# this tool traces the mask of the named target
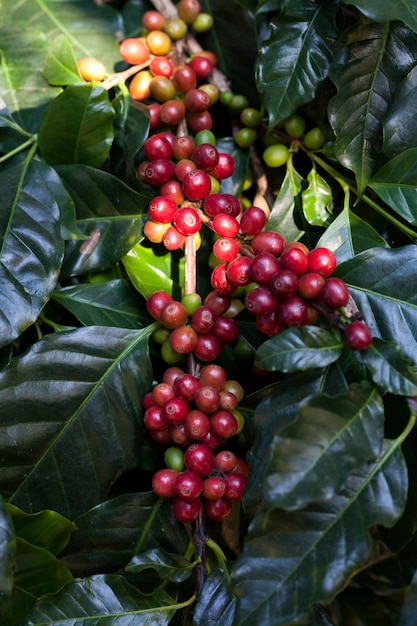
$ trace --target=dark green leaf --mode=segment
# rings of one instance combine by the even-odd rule
[[[11,518],[6,505],[2,497],[0,495],[0,585],[0,610],[7,597],[11,596],[14,578],[14,565],[16,557],[16,538]]]
[[[417,251],[415,246],[407,245],[396,249],[372,248],[339,265],[334,272],[346,282],[353,297],[371,329],[373,335],[398,343],[405,356],[415,363],[417,348],[416,340],[417,334],[417,292],[409,287],[417,281]]]
[[[68,242],[61,272],[61,276],[77,275],[106,270],[119,261],[141,238],[148,200],[147,196],[134,191],[111,174],[85,166],[64,166],[56,168],[75,204],[79,230],[89,237],[87,241]]]
[[[227,571],[222,568],[216,568],[206,579],[202,590],[198,597],[194,613],[193,620],[194,626],[232,626],[234,622],[236,599],[230,588],[230,578]]]
[[[16,534],[29,543],[44,549],[56,555],[60,553],[65,547],[69,540],[71,535],[77,528],[75,524],[54,511],[48,510],[44,510],[37,513],[31,514],[26,513],[12,504],[8,503],[7,508],[11,517]]]
[[[396,395],[413,396],[417,396],[417,376],[410,368],[410,361],[404,357],[398,345],[393,342],[388,342],[375,338],[371,346],[363,352],[363,356],[365,364],[372,376],[372,380],[385,392],[389,392]]]
[[[71,573],[52,553],[45,549],[34,545],[17,536],[17,553],[16,562],[15,585],[19,590],[33,597],[34,599],[48,593],[53,593],[57,591],[73,578]]]
[[[2,191],[0,198],[0,335],[0,346],[6,345],[21,334],[25,328],[34,323],[55,287],[63,255],[63,242],[60,231],[60,203],[63,198],[54,196],[58,184],[56,172],[38,159],[17,157],[4,164],[0,172],[0,184]]]
[[[82,82],[78,70],[77,63],[72,46],[67,37],[63,35],[59,35],[52,43],[48,51],[44,72],[45,77],[51,85],[61,86],[79,82]]]
[[[331,42],[337,35],[334,25],[334,20],[337,9],[337,3],[312,3],[307,0],[296,0],[289,8],[285,7],[278,20],[270,23],[270,37],[261,43],[256,77],[258,88],[263,97],[269,119],[269,129],[275,127],[277,123],[296,111],[299,106],[312,100],[321,84],[327,76],[333,52]]]
[[[40,152],[47,162],[52,165],[69,164],[82,164],[100,168],[108,156],[114,137],[113,121],[115,113],[106,89],[93,83],[70,85],[49,104],[46,110],[39,129],[38,139]]]
[[[60,560],[79,576],[90,576],[98,571],[110,573],[124,567],[134,554],[158,547],[167,552],[175,552],[185,554],[189,541],[189,536],[184,525],[177,522],[173,516],[171,504],[168,500],[158,499],[154,493],[148,492],[124,494],[101,503],[74,520],[79,530],[72,535],[69,543]]]
[[[340,162],[355,173],[358,189],[361,194],[379,165],[379,151],[382,146],[382,122],[391,104],[394,93],[405,76],[416,61],[416,48],[417,36],[399,22],[383,24],[370,23],[366,20],[360,20],[357,24],[346,32],[334,60],[330,75],[337,88],[337,94],[329,105],[329,119],[336,136],[334,147],[335,153]]]
[[[395,212],[412,225],[417,225],[417,217],[415,209],[415,204],[417,196],[417,167],[416,163],[417,153],[417,148],[414,147],[402,152],[382,166],[369,182],[369,185]]]
[[[171,580],[175,582],[180,583],[184,581],[190,577],[196,564],[188,561],[179,554],[168,553],[158,548],[154,548],[145,552],[135,555],[126,566],[126,572],[137,573],[150,569],[154,569],[162,579]]]
[[[125,269],[129,278],[133,285],[143,297],[147,298],[156,291],[162,290],[173,296],[178,297],[182,296],[182,290],[184,271],[184,261],[183,254],[178,261],[178,256],[164,249],[160,250],[154,247],[148,247],[139,243],[132,248],[122,260]]]
[[[92,623],[96,625],[117,624],[126,624],[131,623],[137,626],[167,626],[176,610],[173,600],[168,594],[161,590],[157,590],[152,594],[143,594],[127,582],[123,576],[97,575],[86,579],[75,580],[66,585],[58,594],[48,596],[37,603],[27,617],[27,622],[37,626],[49,626],[54,623],[63,626],[71,626]]]
[[[407,467],[396,440],[385,446],[383,453],[376,463],[350,475],[345,489],[340,494],[320,505],[316,504],[297,512],[285,512],[278,510],[265,514],[261,512],[252,522],[243,551],[231,571],[233,589],[238,598],[235,626],[241,626],[255,623],[279,626],[290,623],[295,623],[309,613],[312,603],[329,601],[341,590],[352,575],[365,565],[372,555],[372,544],[369,528],[376,524],[391,526],[402,512],[407,496]]]
[[[380,452],[384,434],[384,409],[382,401],[375,387],[363,380],[362,384],[352,385],[349,391],[335,397],[319,394],[310,397],[299,407],[296,421],[281,429],[272,442],[269,460],[265,468],[263,484],[265,498],[269,508],[281,508],[287,510],[301,509],[313,502],[319,502],[329,499],[344,486],[347,475],[377,457]]]
[[[352,0],[350,4],[357,7],[360,11],[370,19],[377,22],[387,22],[397,20],[402,20],[407,24],[415,31],[417,31],[417,17],[415,7],[414,0],[392,0],[388,3],[382,3],[377,0]]]
[[[0,152],[6,154],[15,149],[22,146],[22,145],[34,143],[35,139],[31,134],[26,132],[13,118],[10,113],[3,98],[0,97]]]
[[[56,290],[52,293],[52,299],[59,303],[70,312],[84,325],[91,325],[114,326],[124,328],[140,328],[150,323],[150,317],[144,314],[139,297],[131,289],[126,281],[121,279],[115,279],[107,282],[89,283],[82,283]]]
[[[343,345],[338,331],[325,329],[313,326],[305,326],[286,329],[277,335],[265,341],[257,351],[256,356],[257,365],[264,369],[288,373],[297,371],[323,367],[337,360],[341,353]]]
[[[384,155],[391,156],[415,146],[417,142],[417,120],[415,115],[415,111],[412,105],[417,93],[417,68],[414,66],[406,76],[398,87],[393,98],[391,105],[383,122],[383,128],[384,138],[383,147]]]
[[[401,611],[400,617],[398,622],[398,626],[414,626],[415,617],[417,610],[417,573],[415,573],[412,580],[405,593],[405,596]]]
[[[97,504],[104,496],[117,477],[135,466],[139,439],[143,431],[141,399],[149,389],[152,380],[147,345],[149,330],[137,331],[107,327],[89,327],[50,335],[34,345],[25,355],[15,358],[0,375],[0,402],[3,414],[3,435],[0,445],[2,463],[0,486],[12,503],[31,513],[46,508],[55,510],[70,519]]]
[[[317,245],[329,248],[335,253],[339,264],[350,259],[357,254],[372,247],[388,247],[388,243],[378,233],[373,227],[346,207],[327,228],[321,237]]]

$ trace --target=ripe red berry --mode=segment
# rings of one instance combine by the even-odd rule
[[[209,175],[204,170],[198,169],[187,172],[182,181],[182,185],[185,196],[192,201],[196,201],[201,200],[208,196],[211,190],[211,181]]]
[[[161,186],[173,178],[174,174],[174,164],[170,161],[166,159],[157,159],[149,162],[144,172],[145,180],[150,184],[156,186]]]
[[[183,373],[176,377],[173,383],[173,390],[175,394],[179,397],[183,398],[185,401],[190,402],[193,400],[196,390],[200,387],[200,383],[198,379],[194,376],[188,373]]]
[[[172,386],[164,382],[160,382],[153,388],[152,393],[153,404],[160,406],[162,406],[165,401],[175,396],[174,390]]]
[[[232,505],[231,501],[224,498],[220,498],[216,500],[210,500],[206,499],[204,502],[204,512],[206,517],[214,521],[221,521],[227,518],[230,514],[232,509]]]
[[[236,258],[239,252],[239,245],[235,239],[228,237],[222,237],[216,241],[213,245],[213,252],[215,257],[219,260],[223,262],[228,262]]]
[[[208,476],[213,469],[214,465],[214,454],[212,449],[207,445],[203,443],[195,443],[187,448],[184,454],[184,461],[187,468],[200,476],[204,477]]]
[[[281,299],[286,298],[293,295],[297,292],[299,281],[298,276],[291,270],[284,269],[280,271],[273,275],[270,281],[269,285],[272,292],[276,297]]]
[[[170,424],[166,417],[162,407],[155,405],[145,411],[144,416],[144,424],[147,429],[151,431],[163,431],[169,429]]]
[[[218,339],[220,343],[224,344],[228,343],[232,343],[236,341],[239,336],[240,331],[239,324],[233,319],[228,317],[222,316],[218,316],[213,327],[212,332],[214,336]]]
[[[231,303],[231,297],[228,295],[224,295],[213,289],[204,299],[203,303],[213,309],[218,316],[223,315],[228,309]]]
[[[177,228],[173,225],[170,225],[163,235],[163,243],[166,249],[172,251],[177,250],[183,247],[185,240],[185,235],[179,232]]]
[[[196,391],[194,395],[194,402],[198,409],[208,414],[213,413],[219,408],[220,402],[220,395],[218,389],[210,385],[201,385]]]
[[[163,308],[160,315],[160,320],[164,327],[171,329],[177,328],[184,325],[187,320],[187,311],[182,303],[175,301],[171,299]]]
[[[198,409],[194,409],[189,412],[185,418],[184,423],[185,428],[190,438],[195,440],[199,440],[206,436],[210,430],[211,427],[210,420],[206,413]]]
[[[316,272],[320,274],[325,277],[329,276],[334,270],[336,266],[336,259],[333,253],[327,248],[320,247],[312,250],[308,253],[308,272]]]
[[[223,496],[226,490],[226,484],[223,478],[219,476],[210,476],[204,480],[203,485],[203,489],[202,494],[206,499],[211,500],[217,500]]]
[[[162,310],[166,304],[173,302],[173,298],[167,293],[163,291],[157,291],[150,296],[146,302],[146,308],[148,312],[154,319],[159,320]]]
[[[200,501],[197,499],[189,501],[185,500],[182,498],[177,497],[173,499],[172,506],[173,514],[176,520],[183,523],[190,523],[196,520],[198,516],[200,509]]]
[[[160,195],[153,198],[148,206],[148,212],[151,219],[161,223],[170,223],[173,219],[177,211],[177,207],[175,202],[165,196]]]
[[[169,343],[171,347],[176,353],[181,354],[188,354],[193,351],[197,342],[197,333],[191,326],[185,325],[180,327],[173,329],[169,337]]]
[[[198,336],[196,345],[193,352],[197,359],[204,362],[207,362],[215,360],[221,352],[221,345],[217,338],[211,333],[206,333],[204,334],[199,334]]]
[[[173,424],[178,424],[183,422],[189,410],[189,406],[187,402],[183,399],[178,397],[173,397],[165,402],[162,408],[164,414],[170,425]]]
[[[201,80],[207,79],[211,74],[214,68],[213,64],[207,57],[203,56],[193,56],[190,61],[189,65],[195,72],[198,79]]]
[[[211,363],[202,366],[200,370],[200,375],[199,380],[201,386],[209,386],[221,391],[223,388],[227,378],[227,375],[225,370],[220,364]]]
[[[245,296],[245,305],[249,313],[256,315],[263,315],[271,313],[277,309],[279,303],[278,299],[274,296],[268,288],[260,286],[253,289]]]
[[[239,473],[231,472],[225,475],[225,480],[226,486],[225,497],[230,500],[241,500],[243,495],[247,480],[245,476]]]
[[[235,162],[233,156],[226,153],[219,152],[219,159],[217,164],[211,171],[210,169],[210,174],[219,180],[225,179],[231,176],[234,172],[235,166]]]
[[[196,112],[200,112],[208,110],[211,104],[211,101],[209,96],[204,90],[196,88],[197,89],[192,89],[187,92],[184,97],[184,103],[188,111]],[[217,157],[215,165],[219,159]]]
[[[217,316],[213,309],[212,309],[206,305],[202,305],[193,312],[191,319],[191,324],[194,329],[197,333],[207,333],[211,332],[215,323]]]
[[[252,260],[245,256],[239,256],[234,259],[227,264],[226,273],[227,280],[231,283],[236,286],[244,286],[249,284],[252,280],[250,270]]]
[[[168,498],[172,498],[176,495],[174,485],[178,475],[178,472],[175,470],[167,468],[163,468],[155,473],[152,479],[152,486],[153,490],[159,497]]]
[[[266,222],[266,215],[264,211],[260,208],[255,206],[250,207],[242,214],[240,222],[240,228],[243,233],[248,236],[253,236],[260,232],[263,228]]]
[[[335,277],[331,277],[326,279],[321,288],[320,295],[325,305],[331,308],[336,309],[344,306],[349,301],[349,291],[346,284],[342,279]]]
[[[280,256],[284,248],[285,240],[282,235],[273,231],[263,231],[256,234],[253,238],[251,242],[251,246],[253,250],[256,254],[268,252],[276,257]]]
[[[233,217],[237,217],[241,210],[240,200],[231,194],[223,193],[213,193],[204,199],[203,207],[205,212],[211,217],[221,213],[229,214]]]
[[[299,295],[305,299],[311,300],[317,298],[319,294],[325,279],[322,275],[315,272],[308,272],[303,275],[299,277],[298,287],[297,290]]]
[[[188,501],[190,500],[194,500],[200,496],[203,490],[203,481],[201,477],[194,472],[186,470],[178,474],[174,484],[175,495]]]
[[[280,265],[275,256],[268,252],[264,252],[256,255],[252,260],[250,266],[250,273],[252,280],[256,282],[260,285],[268,286],[272,278],[272,277],[278,273],[280,269]]]
[[[201,225],[201,221],[199,216],[197,212],[191,207],[183,207],[175,212],[173,223],[179,232],[185,235],[190,235],[199,232]]]
[[[224,263],[221,263],[213,269],[211,276],[211,284],[214,290],[222,297],[229,297],[233,292],[236,288],[236,284],[233,283],[228,279],[227,274],[228,264]]]
[[[307,313],[306,305],[303,299],[296,295],[293,295],[282,301],[278,309],[278,320],[286,327],[290,327],[304,325],[306,321]]]
[[[359,321],[354,321],[349,324],[344,331],[343,336],[344,341],[347,347],[353,350],[360,351],[367,349],[371,344],[372,340],[372,336],[370,330],[367,325],[363,322]]]
[[[238,423],[235,416],[231,412],[220,409],[214,413],[210,415],[211,429],[214,434],[222,438],[229,438],[238,433]]]
[[[280,261],[282,269],[288,269],[292,271],[299,276],[305,273],[307,270],[308,265],[307,254],[303,249],[297,246],[291,245],[286,245],[284,248],[280,258]]]
[[[219,157],[217,149],[209,143],[203,143],[196,146],[194,150],[191,158],[196,164],[198,168],[207,171],[211,169],[217,164]]]

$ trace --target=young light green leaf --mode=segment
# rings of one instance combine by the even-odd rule
[[[263,483],[264,495],[269,509],[278,508],[289,510],[301,509],[313,502],[321,502],[330,498],[344,486],[347,475],[377,457],[381,449],[384,433],[384,407],[377,388],[363,380],[360,384],[353,384],[347,392],[333,397],[322,394],[311,395],[299,408],[296,420],[279,431],[275,436],[269,452],[269,460],[264,470]]]
[[[256,352],[256,363],[260,368],[288,373],[297,371],[323,367],[337,360],[342,352],[343,344],[339,333],[336,329],[330,330],[313,326],[287,328],[277,335],[265,341]]]
[[[313,226],[323,226],[329,217],[331,205],[333,200],[332,190],[327,182],[317,171],[314,165],[307,176],[308,187],[301,192],[303,212],[308,222]]]
[[[375,384],[378,385],[383,392],[388,392],[400,396],[417,396],[417,374],[410,369],[410,361],[406,359],[398,345],[393,342],[389,342],[375,338],[369,348],[362,353],[365,364],[370,373]]]
[[[105,88],[93,83],[68,85],[46,108],[39,130],[38,139],[38,144],[40,152],[49,165],[72,164],[82,164],[94,167],[100,168],[108,156],[114,137],[113,123],[115,112]]]
[[[261,511],[252,522],[243,550],[231,571],[233,590],[238,599],[234,626],[248,626],[254,623],[268,624],[273,614],[275,626],[298,622],[308,614],[313,603],[330,601],[345,585],[351,576],[367,563],[374,552],[369,528],[375,525],[391,526],[401,514],[407,499],[408,481],[407,466],[400,450],[400,440],[386,442],[382,453],[375,463],[349,475],[345,489],[331,499],[321,504],[314,504],[300,511],[286,512],[279,510],[265,513]]]
[[[53,40],[47,54],[44,72],[45,77],[51,85],[64,86],[82,81],[78,70],[76,57],[70,42],[66,36],[62,34]]]
[[[297,225],[295,219],[295,215],[300,206],[299,199],[299,195],[302,191],[304,179],[298,174],[293,165],[291,156],[286,165],[286,175],[279,191],[277,195],[268,220],[266,228],[280,233],[285,237],[287,241],[295,241],[301,238],[303,232]]]

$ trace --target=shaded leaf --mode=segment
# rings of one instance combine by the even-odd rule
[[[72,535],[69,544],[60,558],[77,576],[88,576],[97,572],[110,573],[125,567],[134,554],[158,547],[167,552],[175,552],[185,554],[189,541],[189,536],[185,526],[174,519],[170,502],[157,498],[153,491],[123,494],[101,503],[75,519],[78,531]]]
[[[52,295],[52,299],[69,311],[84,325],[91,325],[114,326],[124,328],[140,328],[150,323],[150,318],[144,312],[138,297],[131,289],[126,281],[122,279],[115,279],[106,282],[90,283],[83,283],[55,290]]]
[[[259,57],[256,68],[256,82],[269,116],[269,129],[274,128],[278,122],[295,112],[300,106],[312,100],[321,84],[327,76],[333,53],[331,41],[337,38],[334,22],[338,3],[325,3],[317,5],[306,0],[298,0],[285,7],[277,20],[270,23],[270,37],[262,42],[259,49]]]
[[[391,526],[400,515],[407,499],[407,468],[399,447],[399,441],[388,442],[377,462],[361,471],[352,473],[348,478],[346,487],[341,493],[324,503],[312,505],[304,510],[295,512],[285,512],[278,510],[265,514],[260,512],[251,524],[243,550],[232,569],[231,574],[234,592],[238,598],[235,625],[262,623],[277,626],[295,622],[307,615],[313,603],[330,601],[344,586],[350,577],[368,562],[372,555],[372,544],[369,528],[376,524]]]
[[[68,242],[66,249],[65,256],[61,272],[62,277],[106,270],[119,261],[142,237],[143,224],[147,210],[148,196],[134,191],[111,174],[85,166],[59,166],[57,170],[75,204],[79,230],[88,237],[87,241]]]
[[[153,548],[145,552],[140,553],[134,556],[125,567],[127,572],[138,573],[150,569],[154,569],[162,579],[171,580],[175,582],[180,583],[184,581],[190,577],[196,564],[191,563],[179,554],[168,553],[158,548]]]
[[[56,555],[60,553],[66,546],[72,533],[77,529],[76,525],[56,512],[51,510],[45,510],[32,514],[26,513],[9,502],[6,506],[12,519],[16,534],[27,542],[36,546],[43,548]]]
[[[2,464],[0,479],[0,487],[12,503],[29,512],[47,508],[55,510],[70,519],[93,506],[102,499],[117,477],[135,466],[139,439],[143,431],[141,399],[149,389],[152,380],[147,343],[150,330],[137,331],[107,327],[88,327],[50,335],[33,345],[25,355],[15,358],[0,375],[0,401],[4,415],[0,445]]]
[[[317,246],[327,247],[335,253],[339,264],[351,258],[357,254],[373,247],[389,247],[385,239],[368,223],[356,215],[349,209],[345,208],[328,227],[320,238]]]
[[[51,85],[66,85],[79,82],[82,82],[78,69],[76,60],[73,49],[68,39],[65,35],[62,34],[55,38],[50,47],[47,54],[44,72],[45,77]]]
[[[414,245],[407,245],[396,249],[372,248],[337,266],[335,273],[346,282],[353,297],[371,330],[373,335],[398,344],[405,356],[415,363],[415,356],[417,352],[417,293],[409,286],[415,284],[417,277],[417,251]]]
[[[63,242],[60,231],[60,203],[62,198],[54,195],[58,184],[55,171],[40,160],[27,155],[13,158],[4,164],[0,172],[0,185],[2,190],[0,201],[0,346],[4,346],[20,335],[24,329],[34,322],[47,301],[56,284],[63,255]]]
[[[303,212],[308,223],[314,226],[323,226],[329,216],[331,203],[333,199],[333,195],[330,187],[326,180],[318,173],[314,166],[307,175],[308,187],[301,192]]]
[[[174,297],[181,297],[184,273],[184,264],[183,253],[179,259],[179,256],[167,251],[164,247],[162,251],[154,247],[146,246],[139,243],[132,248],[122,259],[123,265],[132,284],[146,300],[155,291],[162,290]]]
[[[311,503],[329,499],[344,486],[347,475],[377,457],[381,449],[384,433],[384,409],[382,401],[375,387],[365,381],[350,387],[349,391],[333,397],[322,394],[311,396],[299,407],[297,419],[282,429],[275,436],[270,449],[268,462],[265,468],[263,481],[264,493],[268,508],[281,508],[287,510],[301,509]]]
[[[303,370],[323,367],[337,360],[341,353],[343,345],[338,331],[325,329],[313,326],[305,326],[285,329],[277,335],[265,341],[258,349],[256,353],[256,363],[260,368],[288,373]]]
[[[12,591],[14,579],[14,565],[16,557],[16,538],[11,518],[6,504],[0,494],[0,584],[0,612],[2,606],[10,595]]]
[[[411,148],[399,154],[383,165],[376,173],[369,182],[369,186],[399,215],[405,220],[413,225],[417,225],[417,214],[415,209],[415,205],[417,196],[417,167],[416,163],[417,153],[417,148]]]
[[[347,31],[337,50],[329,75],[337,87],[337,94],[329,104],[329,119],[336,136],[334,147],[335,155],[344,166],[355,173],[359,193],[361,193],[379,166],[379,152],[382,147],[382,122],[388,110],[395,92],[404,77],[416,61],[416,50],[417,36],[399,22],[380,24],[371,23],[366,20],[359,20],[357,24]]]
[[[415,146],[417,142],[417,118],[412,103],[416,96],[417,92],[417,68],[414,66],[406,76],[398,87],[396,91],[386,116],[383,122],[383,131],[384,135],[383,150],[385,155],[391,156]]]
[[[398,345],[393,342],[389,342],[378,339],[374,339],[370,347],[362,353],[365,364],[372,376],[372,380],[381,388],[383,392],[389,392],[401,396],[417,396],[417,376],[410,368],[410,361],[404,357]]]
[[[398,623],[398,626],[413,626],[417,610],[417,573],[415,573],[411,582],[409,586],[406,591],[404,601],[401,610],[401,612]]]
[[[236,599],[230,588],[230,579],[228,573],[222,568],[217,568],[206,577],[204,585],[198,597],[193,617],[193,622],[194,626],[216,626],[220,624],[223,626],[232,626],[234,622]]]
[[[231,155],[234,160],[234,170],[232,176],[222,180],[220,189],[222,193],[229,193],[237,197],[242,193],[242,189],[249,165],[249,151],[244,149],[239,149],[236,143],[232,137],[225,137],[223,138],[219,138],[216,142],[216,147],[219,152],[224,152]]]
[[[47,162],[52,165],[69,164],[82,164],[100,168],[108,156],[114,137],[113,121],[115,112],[106,89],[94,83],[70,85],[55,98],[48,106],[43,117],[39,130],[38,139],[39,150]]]
[[[59,593],[45,597],[36,604],[27,617],[28,623],[38,626],[46,626],[55,623],[64,626],[73,626],[77,623],[81,624],[85,621],[91,622],[94,618],[94,624],[125,624],[133,619],[135,626],[166,626],[172,618],[176,609],[170,596],[162,590],[157,590],[152,594],[147,595],[143,594],[127,582],[122,576],[110,575],[98,575],[85,579],[75,580],[66,585]]]
[[[413,0],[393,0],[388,3],[382,3],[377,0],[353,0],[350,4],[356,7],[365,15],[370,19],[377,22],[387,22],[397,20],[402,20],[415,31],[417,31],[417,17]]]

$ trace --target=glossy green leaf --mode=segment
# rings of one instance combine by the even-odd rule
[[[274,202],[267,224],[266,228],[281,233],[287,241],[296,241],[301,237],[304,231],[300,229],[296,222],[296,214],[299,207],[299,196],[302,190],[304,180],[295,169],[292,162],[291,156],[286,166],[286,174],[283,182]]]
[[[309,613],[313,603],[330,601],[344,586],[351,576],[367,563],[371,557],[373,548],[369,528],[374,525],[390,526],[398,519],[406,503],[408,482],[406,464],[400,450],[400,444],[397,440],[387,443],[381,455],[375,463],[349,475],[345,489],[327,502],[312,505],[301,511],[285,512],[278,510],[266,514],[260,512],[251,524],[243,550],[231,571],[233,589],[238,599],[235,626],[263,623],[278,626],[290,623],[296,623]]]
[[[113,121],[115,112],[106,89],[94,83],[70,85],[49,104],[46,110],[39,129],[38,141],[41,154],[50,165],[71,164],[81,164],[100,168],[108,156],[114,137]]]
[[[10,596],[12,591],[14,579],[14,565],[16,557],[16,538],[12,521],[6,505],[2,497],[0,496],[0,582],[0,612],[4,604]]]
[[[417,142],[417,121],[412,103],[416,96],[417,92],[417,68],[414,66],[408,73],[398,87],[394,95],[391,105],[383,122],[384,141],[383,146],[384,155],[388,156],[392,156],[415,146]]]
[[[68,85],[73,83],[82,82],[78,70],[77,63],[71,43],[65,35],[61,34],[53,41],[51,46],[48,51],[45,64],[44,75],[50,84],[59,86]]]
[[[91,325],[114,326],[124,328],[140,328],[150,323],[151,319],[144,313],[140,298],[135,293],[124,279],[114,279],[107,282],[89,283],[82,283],[55,290],[52,295],[52,299],[69,311],[84,325]]]
[[[126,581],[124,577],[116,575],[98,575],[85,579],[75,580],[66,585],[59,593],[42,598],[30,612],[27,619],[34,626],[49,626],[53,624],[59,624],[63,626],[71,626],[92,623],[104,626],[108,624],[121,625],[130,622],[138,626],[167,626],[175,613],[176,609],[172,598],[165,591],[157,590],[151,594],[143,594]]]
[[[329,105],[329,119],[336,136],[334,146],[335,154],[343,166],[354,171],[359,192],[363,192],[365,187],[380,165],[379,151],[382,145],[382,126],[383,120],[390,106],[397,87],[416,61],[416,48],[417,36],[400,22],[377,24],[364,20],[359,20],[357,24],[345,33],[342,44],[338,48],[330,73],[330,77],[337,87],[337,94]]]
[[[323,226],[330,215],[330,210],[333,198],[332,190],[326,180],[318,173],[314,165],[307,176],[308,187],[301,192],[303,212],[309,224],[313,226]]]
[[[357,255],[353,258],[337,266],[335,273],[346,282],[353,297],[375,337],[380,337],[387,341],[393,341],[397,343],[406,357],[415,363],[417,348],[416,342],[417,332],[417,296],[415,290],[409,287],[416,283],[417,263],[417,251],[414,245],[407,245],[396,249],[378,248],[371,248]]]
[[[383,165],[376,173],[369,182],[369,186],[399,215],[405,220],[414,226],[417,225],[417,213],[415,209],[415,204],[417,196],[417,167],[416,163],[417,153],[416,147],[405,150]]]
[[[229,193],[233,195],[238,196],[242,193],[242,189],[249,165],[249,151],[245,149],[239,149],[236,143],[232,137],[227,137],[223,138],[219,138],[216,142],[216,147],[219,152],[224,152],[232,155],[234,162],[234,171],[231,177],[221,180],[221,193]]]
[[[36,140],[33,136],[22,128],[13,118],[4,100],[0,96],[0,152],[6,154],[15,149],[24,145],[30,145]]]
[[[388,342],[378,339],[374,339],[372,344],[368,349],[363,352],[363,358],[367,368],[371,374],[373,381],[385,392],[389,392],[399,396],[417,396],[417,376],[410,368],[410,361],[405,358],[397,344],[393,342]]]
[[[74,241],[67,244],[61,273],[61,277],[91,273],[107,269],[119,261],[142,237],[143,225],[149,197],[133,190],[111,174],[86,166],[63,166],[56,168],[75,204],[78,228],[88,239],[84,241]]]
[[[177,298],[182,296],[182,290],[184,271],[184,265],[183,254],[179,257],[163,248],[162,250],[139,243],[132,248],[122,260],[125,269],[130,280],[135,288],[146,298],[156,291],[162,290]]]
[[[329,248],[335,253],[339,264],[370,248],[377,247],[389,247],[386,241],[373,227],[350,210],[345,208],[326,229],[320,238],[317,245]]]
[[[323,367],[337,360],[341,353],[343,345],[338,331],[321,328],[314,326],[304,326],[285,329],[277,335],[265,341],[256,352],[256,362],[259,367],[264,369],[289,373],[297,371]]]
[[[256,71],[256,81],[268,113],[270,130],[275,127],[277,123],[296,111],[300,106],[312,100],[321,84],[326,78],[333,53],[330,41],[337,38],[334,22],[337,7],[336,3],[315,4],[304,0],[296,0],[280,14],[279,19],[270,23],[270,37],[261,43]]]
[[[12,504],[8,503],[7,508],[11,517],[16,534],[29,543],[49,551],[53,554],[57,555],[64,549],[68,542],[72,533],[77,529],[76,525],[56,512],[49,510],[45,510],[32,514],[28,514]]]
[[[269,509],[280,508],[287,510],[301,509],[313,502],[322,502],[332,497],[344,486],[347,475],[377,457],[381,449],[384,432],[384,409],[382,400],[375,387],[364,381],[360,384],[352,385],[347,392],[333,397],[322,394],[311,396],[300,406],[296,420],[279,431],[272,442],[269,459],[264,471],[263,488],[266,502]]]
[[[230,588],[230,578],[228,572],[223,568],[217,568],[209,574],[204,583],[203,588],[198,596],[193,618],[193,626],[213,626],[218,623],[224,626],[232,626],[234,622],[236,599]]]
[[[62,198],[54,194],[59,182],[55,171],[38,159],[25,155],[11,159],[0,169],[0,184],[2,191],[0,198],[0,326],[0,346],[6,345],[21,334],[23,330],[35,322],[56,284],[63,256],[64,246],[60,230],[60,203]]]
[[[43,74],[51,42],[60,35],[67,37],[74,50],[76,58],[87,56],[94,56],[102,60],[110,74],[115,63],[119,60],[118,45],[122,24],[120,17],[110,2],[100,6],[94,2],[81,2],[77,0],[63,0],[59,2],[52,0],[43,0],[35,3],[31,0],[23,0],[17,3],[12,0],[2,0],[2,17],[0,25],[0,38],[2,42],[2,63],[0,67],[0,90],[12,113],[17,115],[16,120],[27,130],[36,134],[46,105],[60,92],[60,88],[50,86]]]
[[[18,590],[30,595],[35,599],[47,593],[53,593],[57,591],[67,583],[72,580],[72,575],[68,569],[50,552],[46,549],[37,546],[30,543],[21,537],[17,537],[17,551],[16,564],[15,585]]]
[[[111,572],[125,567],[134,554],[158,547],[167,552],[175,552],[185,554],[189,541],[189,536],[185,526],[177,522],[173,516],[171,504],[168,500],[158,499],[152,491],[123,494],[103,502],[75,519],[78,530],[71,536],[69,544],[60,558],[65,565],[78,576],[88,576],[98,572]],[[149,575],[149,570],[141,581],[144,586]],[[155,579],[151,579],[152,585]]]
[[[49,335],[34,345],[25,355],[15,358],[0,375],[0,401],[3,417],[0,446],[2,463],[0,479],[0,488],[11,503],[29,512],[34,512],[46,508],[54,510],[71,519],[95,505],[101,500],[117,477],[135,467],[139,440],[143,431],[141,399],[149,389],[152,380],[147,345],[149,329],[139,331],[95,326]]]
[[[125,568],[127,572],[136,573],[151,569],[155,570],[162,579],[171,580],[175,582],[180,583],[189,578],[195,569],[196,563],[191,563],[179,554],[169,553],[165,552],[159,548],[154,548],[136,555],[129,561]]]
[[[387,22],[397,20],[402,20],[411,28],[417,32],[417,15],[414,0],[393,0],[388,3],[382,3],[377,0],[353,0],[350,4],[356,7],[365,15],[370,19],[377,22]]]

